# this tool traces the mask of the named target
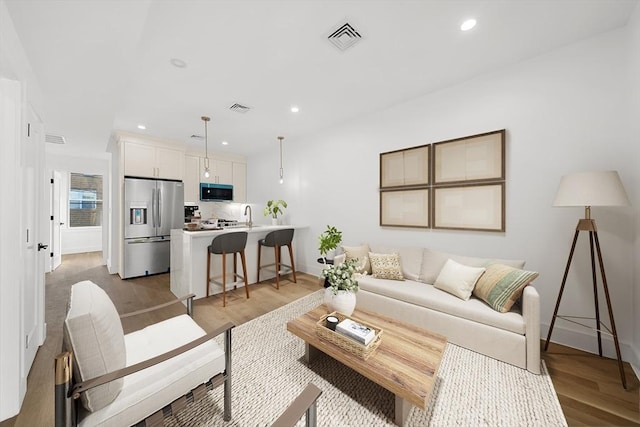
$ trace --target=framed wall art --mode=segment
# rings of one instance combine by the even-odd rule
[[[506,130],[494,131],[380,154],[380,226],[391,226],[505,232],[505,140]]]
[[[505,180],[505,130],[493,132],[465,137],[443,142],[434,143],[434,185],[443,184],[478,182],[490,180]]]
[[[416,227],[428,228],[430,224],[429,218],[430,210],[430,189],[410,189],[408,190],[389,190],[380,192],[380,226],[387,226]]]
[[[434,188],[433,215],[433,229],[456,229],[490,231],[505,231],[505,186],[503,182],[494,184],[481,184],[461,186],[454,186]]]
[[[428,185],[430,181],[430,158],[431,146],[428,145],[416,147],[380,154],[380,188],[388,188],[412,186],[421,186]]]

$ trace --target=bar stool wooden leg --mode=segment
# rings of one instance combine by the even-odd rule
[[[260,278],[261,260],[261,250],[262,246],[259,241],[258,244],[258,249],[257,266],[258,264],[257,271],[257,282],[255,283],[259,283],[260,282]]]
[[[236,282],[238,277],[237,270],[237,256],[236,258],[237,253],[235,251],[233,254],[233,266],[234,282]]]
[[[289,252],[290,258],[292,271],[293,275],[293,279],[294,283],[297,283],[296,276],[296,272],[293,254],[292,245],[293,244],[289,244],[287,245]]]
[[[274,246],[275,255],[276,285],[276,286],[279,291],[279,286],[280,266],[280,255],[279,257],[280,252],[280,248],[279,244]]]
[[[207,263],[206,282],[206,297],[210,297],[210,269],[211,255],[208,251],[207,254]]]
[[[223,307],[227,306],[226,305],[226,253],[222,252],[222,282],[223,302]]]
[[[243,277],[245,289],[247,300],[249,297],[249,287],[247,271],[246,266],[246,262],[245,253],[243,249],[240,253],[243,272],[244,278]]]

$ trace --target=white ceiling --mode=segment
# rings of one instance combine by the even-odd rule
[[[204,145],[188,137],[204,133],[201,115],[210,115],[209,149],[246,154],[273,147],[279,134],[291,142],[302,136],[477,76],[584,38],[625,25],[639,1],[633,0],[376,1],[160,0],[6,0],[7,7],[42,90],[46,132],[65,136],[69,150],[103,152],[113,130],[124,130],[183,142]],[[359,43],[343,53],[326,41],[331,31],[347,21],[363,36]],[[469,17],[477,18],[478,26],[469,32],[459,31],[460,22]],[[228,110],[236,102],[253,108],[243,115]],[[173,57],[187,62],[186,68],[177,68],[169,63]],[[297,115],[288,110],[293,103],[301,108]],[[147,125],[146,132],[136,129],[140,123]],[[222,140],[230,141],[227,147],[219,146]]]

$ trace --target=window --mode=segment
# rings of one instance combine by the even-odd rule
[[[102,175],[90,175],[71,173],[70,176],[69,201],[69,223],[70,227],[89,227],[102,225]]]

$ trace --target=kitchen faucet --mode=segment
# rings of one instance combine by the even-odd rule
[[[251,229],[252,225],[252,210],[250,205],[246,205],[244,212],[244,216],[247,216],[247,209],[249,212],[249,220],[247,224]]]

